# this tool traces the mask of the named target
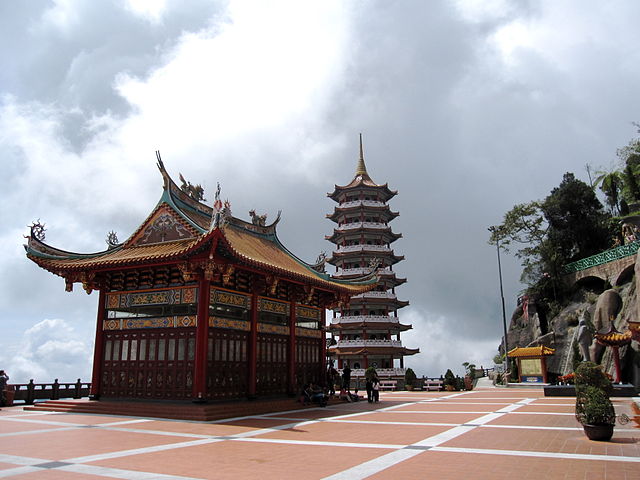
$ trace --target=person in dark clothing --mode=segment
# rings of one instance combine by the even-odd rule
[[[5,372],[4,370],[0,370],[0,407],[5,406],[6,404],[6,400],[5,391],[9,377]]]
[[[374,402],[373,401],[373,385],[372,378],[368,377],[367,376],[365,386],[367,394],[367,401],[370,403]]]
[[[343,388],[348,392],[350,392],[350,382],[351,370],[348,364],[346,364],[343,369]]]

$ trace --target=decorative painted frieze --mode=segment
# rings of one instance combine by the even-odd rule
[[[249,309],[251,304],[251,296],[245,295],[238,293],[234,293],[224,290],[212,289],[210,296],[210,300],[211,304],[220,304],[229,306],[238,307]]]
[[[157,317],[149,318],[108,319],[103,321],[103,330],[107,331],[120,330],[140,329],[161,328],[174,328],[197,327],[197,319],[195,315],[189,315],[187,316]]]
[[[250,331],[250,322],[242,320],[230,319],[218,317],[209,317],[209,327],[216,328],[226,328],[236,330],[246,331]]]
[[[283,315],[289,315],[290,311],[290,303],[281,302],[261,297],[260,297],[258,301],[258,310],[261,311]]]
[[[297,305],[296,308],[296,317],[301,318],[315,320],[319,321],[321,318],[320,310],[316,308]]]
[[[106,294],[106,309],[115,309],[136,306],[182,304],[196,303],[197,299],[197,287],[189,287],[187,288],[181,288],[141,292],[136,292],[122,293],[114,292]]]

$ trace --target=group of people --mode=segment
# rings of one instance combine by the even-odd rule
[[[326,374],[326,381],[327,389],[323,390],[320,386],[312,382],[304,385],[301,390],[300,397],[300,401],[305,405],[315,403],[323,407],[326,406],[329,398],[336,395],[336,386],[341,387],[337,397],[348,402],[355,402],[363,399],[358,394],[357,388],[353,394],[350,387],[351,381],[351,370],[349,365],[345,364],[341,378],[339,373],[333,366],[333,364],[329,364]],[[367,401],[370,403],[379,402],[380,381],[375,372],[372,375],[368,373],[365,384],[367,395]]]

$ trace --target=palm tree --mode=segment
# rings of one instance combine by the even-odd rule
[[[624,185],[624,174],[616,169],[609,172],[597,172],[598,176],[595,180],[593,186],[594,188],[599,185],[601,190],[605,195],[607,203],[613,215],[616,211],[620,215],[620,205],[621,195]]]

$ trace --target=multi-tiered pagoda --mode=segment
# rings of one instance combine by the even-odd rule
[[[374,182],[367,173],[363,154],[362,137],[360,137],[360,155],[353,180],[347,186],[337,186],[328,196],[338,203],[333,213],[326,216],[337,224],[332,235],[326,237],[336,248],[327,262],[336,267],[335,278],[342,280],[356,278],[371,272],[375,267],[380,280],[376,290],[353,296],[348,306],[342,305],[333,310],[333,318],[329,327],[333,338],[327,354],[337,359],[339,370],[348,364],[353,371],[352,375],[359,376],[370,366],[376,367],[379,375],[404,375],[404,356],[416,354],[420,350],[404,348],[400,339],[400,332],[412,329],[411,325],[399,323],[398,310],[408,305],[407,301],[398,300],[394,289],[407,281],[396,276],[392,266],[405,258],[395,254],[390,245],[403,235],[393,232],[388,223],[400,214],[391,210],[386,203],[398,193],[388,188],[387,184],[381,185]]]

